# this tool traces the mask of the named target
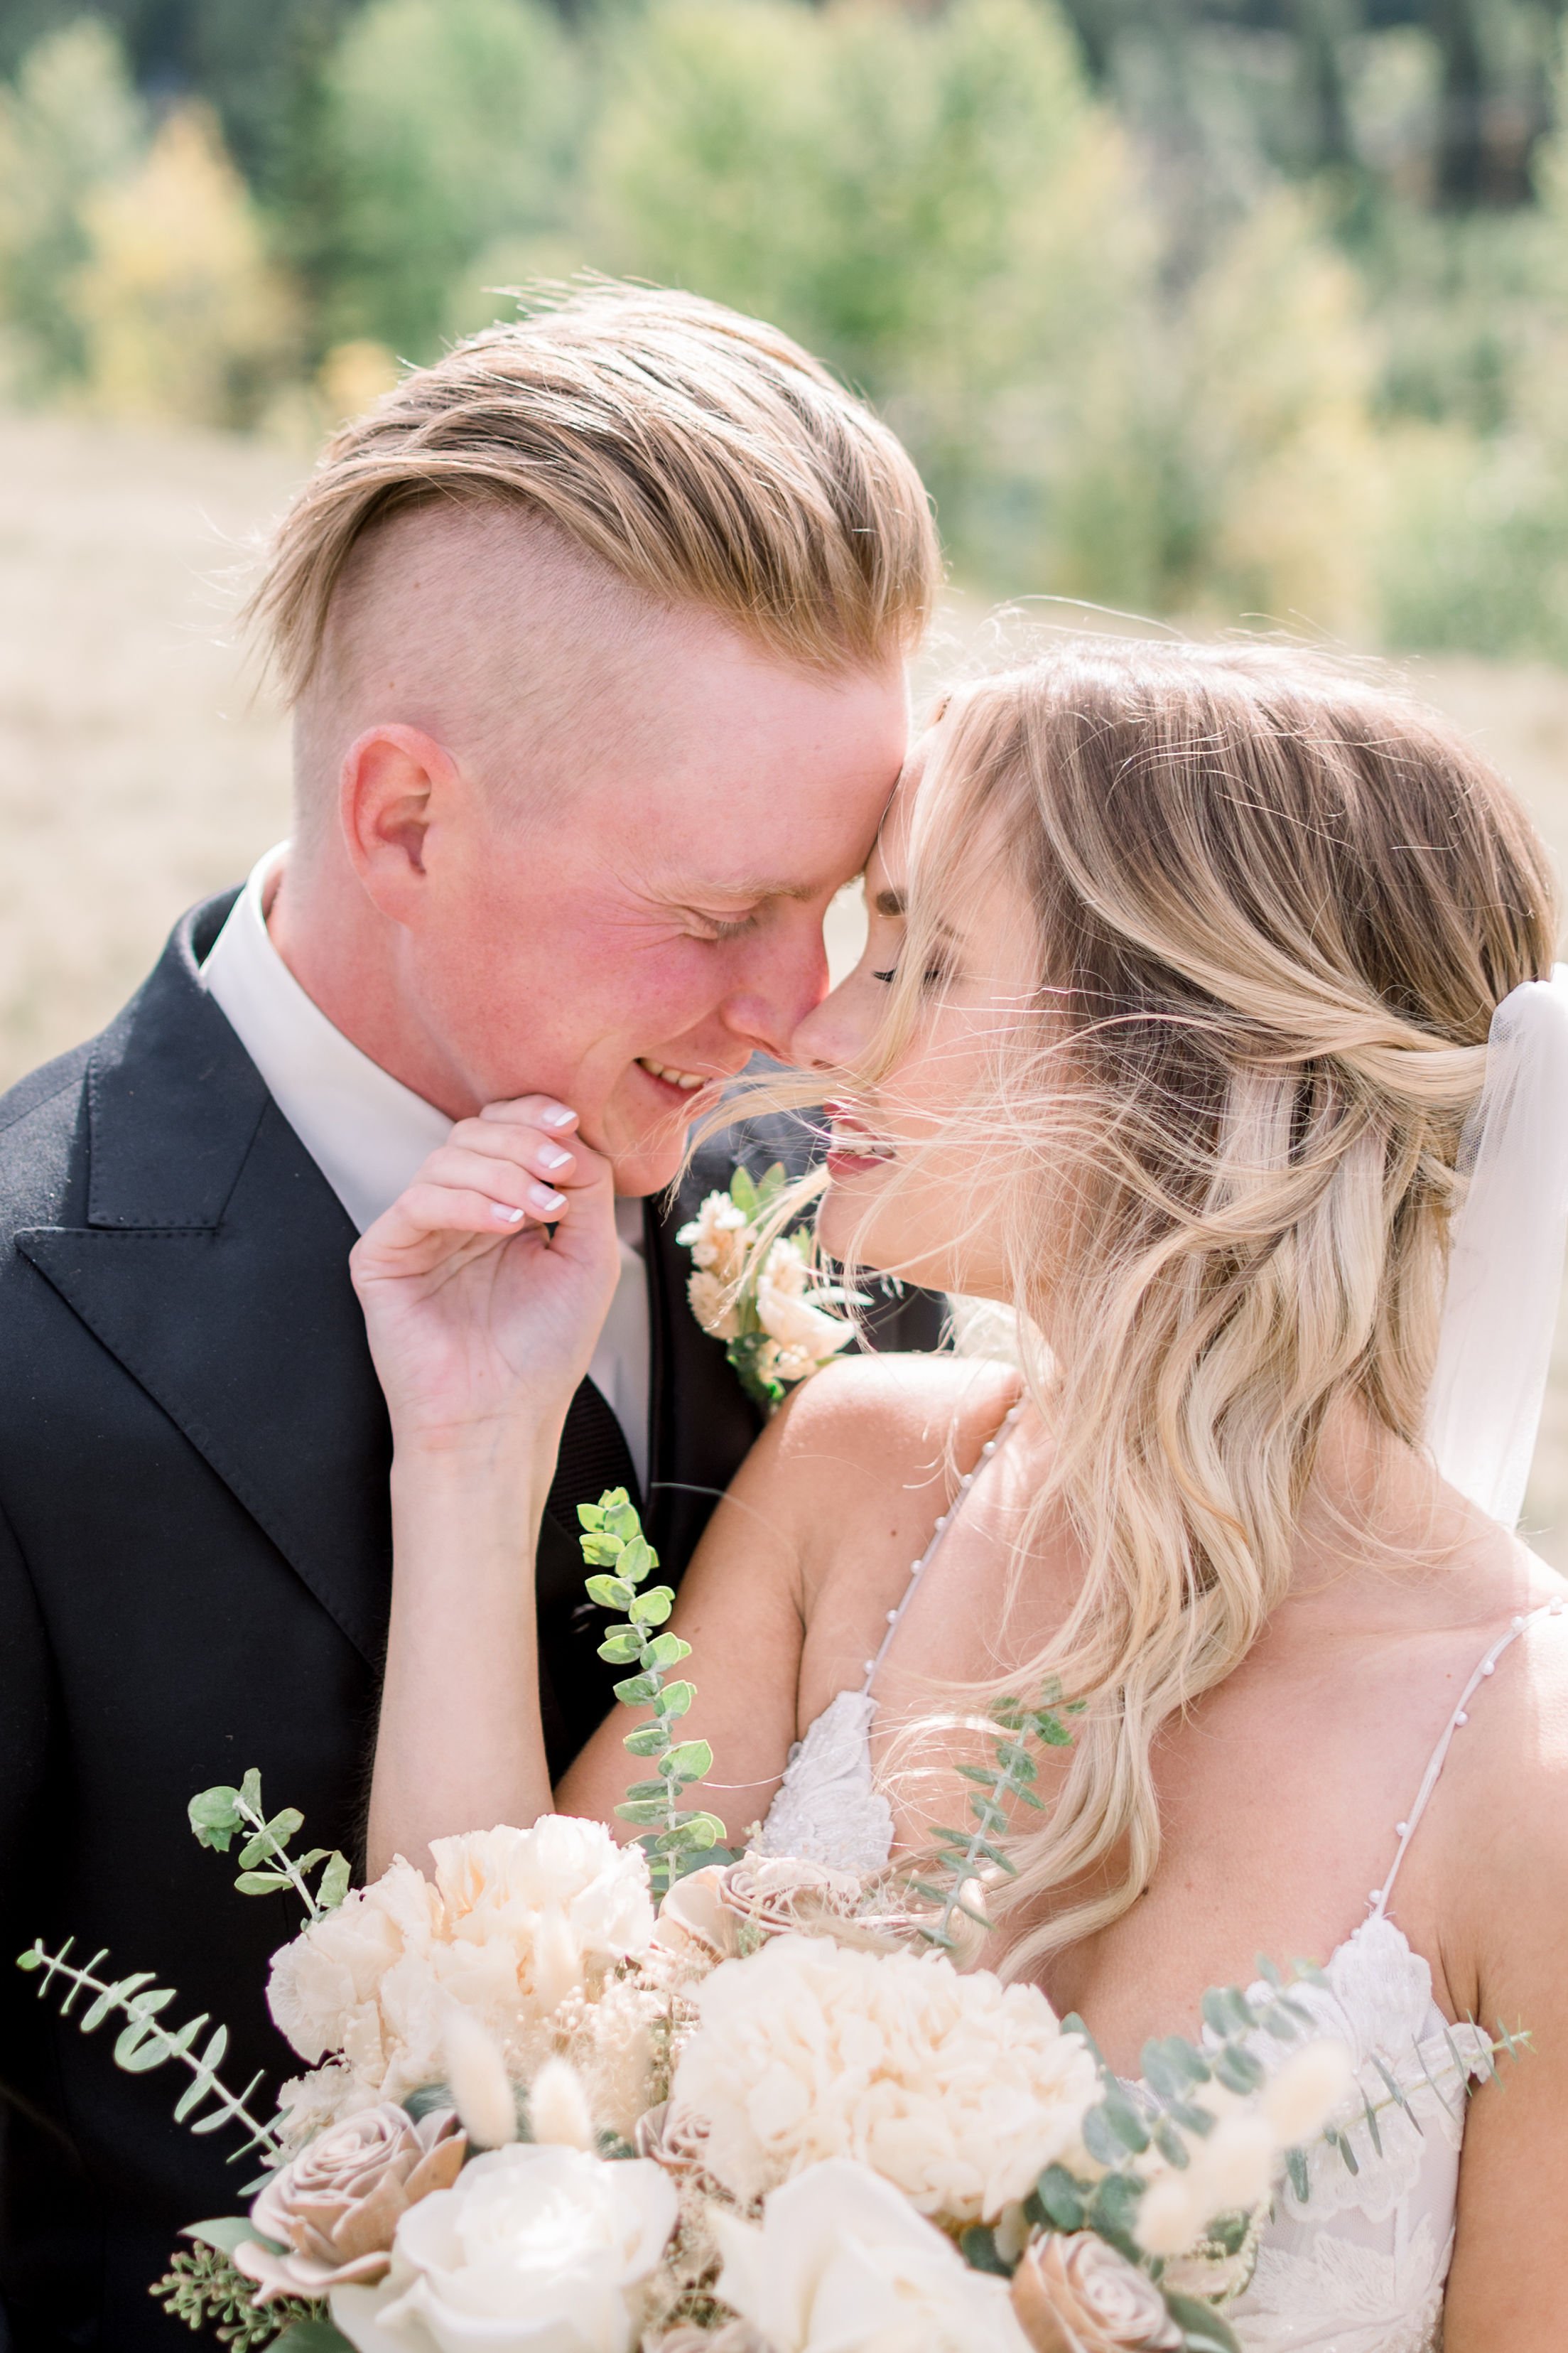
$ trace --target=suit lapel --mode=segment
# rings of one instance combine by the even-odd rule
[[[353,1223],[274,1103],[226,1020],[200,987],[195,970],[229,903],[217,901],[186,917],[149,983],[97,1045],[90,1071],[87,1225],[21,1232],[17,1246],[224,1480],[363,1655],[374,1664],[383,1648],[390,1577],[389,1427],[347,1270]]]

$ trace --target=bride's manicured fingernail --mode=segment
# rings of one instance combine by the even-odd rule
[[[562,1170],[569,1168],[574,1165],[574,1157],[573,1154],[555,1145],[545,1143],[538,1148],[538,1158],[546,1168],[552,1170]]]
[[[522,1219],[525,1214],[525,1210],[499,1202],[491,1202],[492,1210],[500,1221],[510,1225],[515,1225]]]
[[[566,1207],[566,1197],[542,1184],[532,1184],[529,1189],[530,1203],[535,1209],[546,1215],[554,1215]]]
[[[552,1104],[544,1107],[538,1114],[539,1124],[547,1128],[557,1130],[563,1129],[574,1124],[577,1115],[572,1110],[558,1104]]]

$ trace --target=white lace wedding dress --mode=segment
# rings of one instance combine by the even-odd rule
[[[1340,2119],[1358,2169],[1325,2146],[1311,2157],[1305,2200],[1288,2183],[1279,2194],[1248,2288],[1226,2314],[1247,2353],[1429,2353],[1440,2344],[1443,2295],[1452,2247],[1468,2076],[1481,2073],[1485,2039],[1469,2025],[1450,2026],[1433,1999],[1431,1971],[1388,1914],[1394,1881],[1455,1736],[1467,1725],[1470,1702],[1531,1620],[1519,1618],[1478,1664],[1427,1767],[1406,1820],[1392,1828],[1393,1859],[1383,1886],[1370,1895],[1368,1916],[1328,1960],[1321,1983],[1299,1989],[1324,2031],[1347,2044],[1359,2086]],[[888,1862],[893,1829],[889,1804],[874,1786],[869,1739],[877,1704],[871,1688],[910,1600],[976,1474],[967,1473],[953,1510],[940,1519],[859,1688],[840,1692],[795,1746],[758,1842],[760,1848],[866,1874]],[[982,1455],[994,1456],[1018,1409]],[[1405,2106],[1391,2100],[1391,2084],[1398,2084]],[[1535,1616],[1561,1611],[1558,1600]]]

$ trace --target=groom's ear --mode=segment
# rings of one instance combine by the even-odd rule
[[[399,923],[410,922],[425,882],[432,828],[450,820],[462,787],[457,763],[437,741],[418,728],[387,723],[365,731],[348,747],[340,770],[339,818],[349,856],[366,892],[382,913]]]

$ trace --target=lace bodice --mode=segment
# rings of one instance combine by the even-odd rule
[[[1434,1755],[1405,1822],[1384,1887],[1372,1892],[1367,1920],[1331,1955],[1320,1981],[1297,1989],[1324,2032],[1347,2045],[1357,2084],[1337,2121],[1357,2161],[1355,2172],[1326,2144],[1310,2158],[1307,2200],[1284,2184],[1262,2239],[1250,2284],[1226,2313],[1246,2353],[1430,2353],[1440,2342],[1443,2295],[1453,2248],[1458,2169],[1468,2077],[1483,2073],[1486,2038],[1471,2026],[1450,2027],[1433,1998],[1431,1971],[1387,1913],[1396,1877],[1453,1740],[1468,1722],[1469,1703],[1531,1620],[1520,1617],[1476,1667]],[[841,1691],[797,1742],[757,1843],[763,1849],[867,1874],[887,1862],[892,1841],[892,1811],[875,1785],[869,1740],[878,1705],[871,1687],[913,1592],[939,1546],[951,1514],[941,1519],[858,1689]],[[1562,1611],[1557,1600],[1534,1616]],[[1406,2105],[1391,2100],[1391,2081]]]

